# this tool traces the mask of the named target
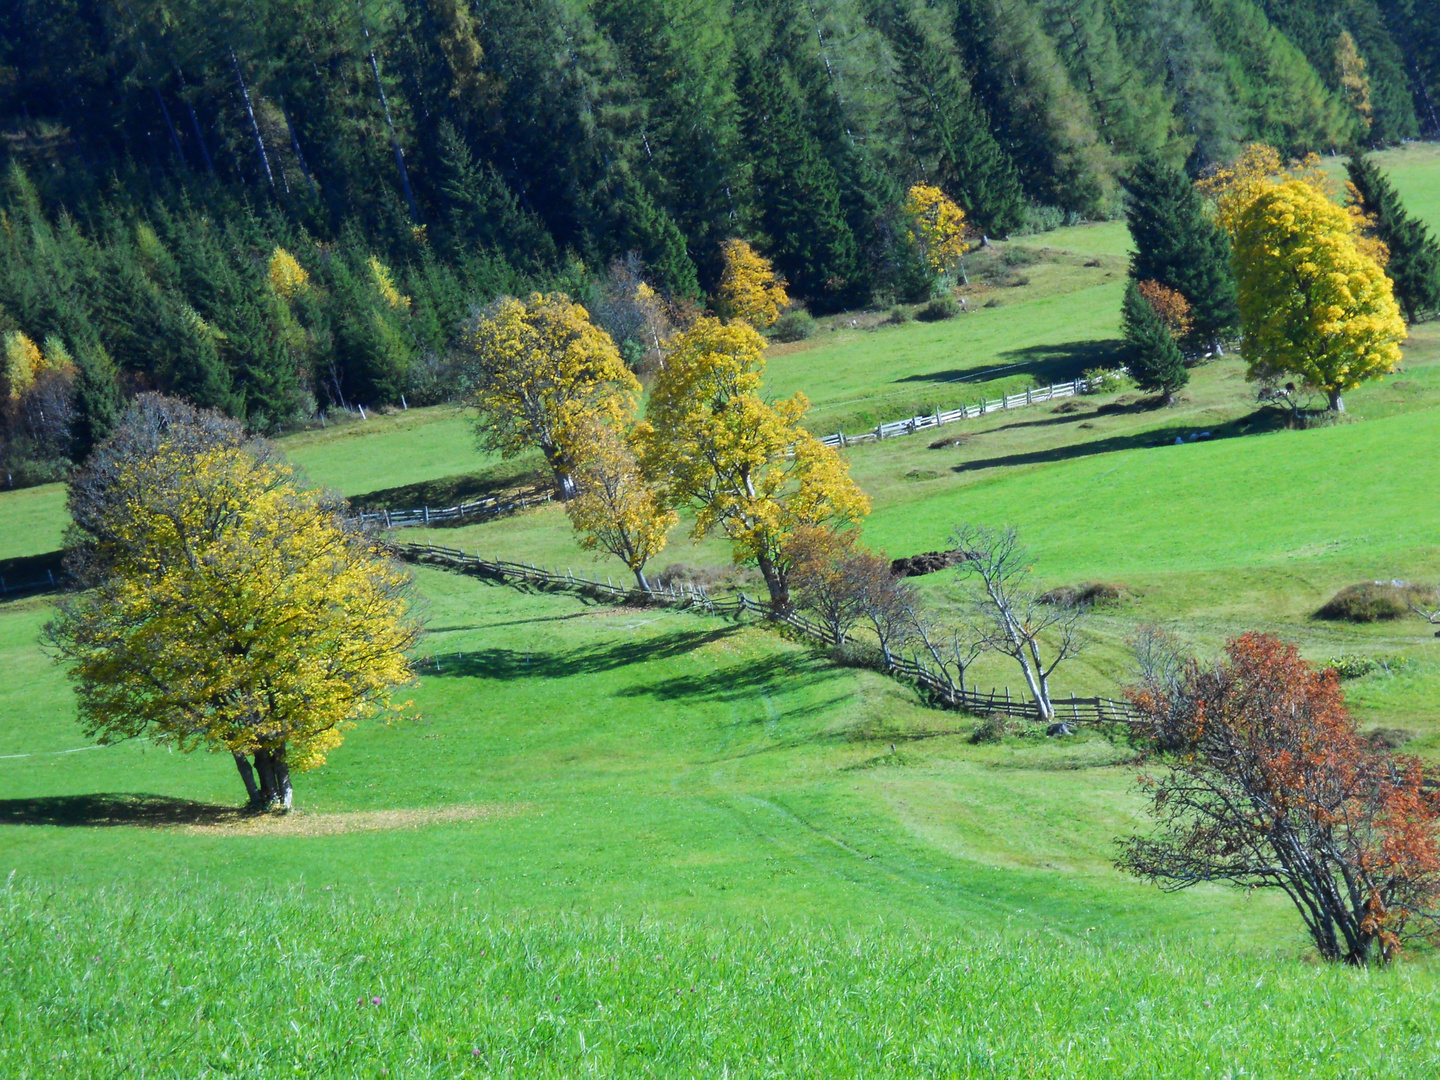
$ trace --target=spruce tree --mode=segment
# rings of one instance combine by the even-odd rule
[[[111,432],[124,407],[113,362],[102,347],[92,342],[84,342],[75,351],[76,375],[74,385],[74,415],[70,430],[71,437],[70,458],[78,465],[89,456],[92,449]]]
[[[1206,216],[1199,196],[1184,174],[1154,157],[1142,159],[1126,183],[1130,198],[1126,213],[1135,249],[1131,258],[1131,276],[1134,281],[1153,279],[1179,292],[1190,302],[1193,321],[1192,339],[1199,345],[1217,345],[1239,322],[1236,285],[1229,263],[1228,237]]]
[[[913,146],[934,175],[926,178],[938,184],[965,209],[972,221],[1001,236],[1020,224],[1025,198],[1013,163],[988,130],[988,120],[966,85],[953,52],[928,36],[915,13],[901,8],[884,24],[896,54],[899,87]]]
[[[1406,212],[1394,187],[1374,163],[1357,149],[1346,164],[1352,186],[1362,212],[1373,221],[1376,234],[1389,250],[1390,257],[1385,269],[1393,284],[1395,296],[1409,323],[1440,310],[1440,243],[1432,236],[1424,223]]]
[[[1189,375],[1179,348],[1153,308],[1139,290],[1134,278],[1128,280],[1122,308],[1122,326],[1127,348],[1129,373],[1139,389],[1162,393],[1164,406],[1174,405],[1174,394],[1188,383]]]

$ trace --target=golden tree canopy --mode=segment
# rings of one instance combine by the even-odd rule
[[[789,535],[798,525],[850,524],[869,513],[869,500],[850,477],[845,461],[799,426],[809,404],[803,395],[770,404],[759,396],[765,342],[751,326],[703,318],[672,342],[672,352],[653,388],[646,419],[639,432],[646,474],[664,484],[671,504],[690,502],[698,509],[694,535],[698,539],[719,527],[732,542],[736,562],[755,561],[766,579],[774,604],[788,604],[784,548]]]
[[[587,550],[602,550],[621,559],[634,574],[641,589],[650,588],[644,573],[645,566],[666,547],[669,532],[679,519],[677,513],[663,505],[655,489],[646,482],[629,439],[611,427],[592,421],[579,429],[575,452],[579,493],[565,507],[574,528],[580,535],[580,545]]]
[[[283,248],[277,246],[272,254],[268,267],[268,277],[272,290],[283,299],[290,299],[305,292],[309,283],[309,274],[293,255]]]
[[[510,458],[530,448],[541,448],[566,498],[573,493],[574,445],[578,429],[594,420],[622,429],[635,412],[640,388],[608,334],[591,323],[587,310],[562,293],[535,294],[523,302],[506,296],[473,321],[461,341],[470,354],[472,389],[467,402],[479,411],[478,430],[482,444]]]
[[[1240,218],[1234,250],[1244,342],[1243,350],[1252,378],[1289,373],[1329,394],[1332,408],[1343,409],[1342,392],[1397,368],[1406,331],[1388,279],[1379,264],[1356,248],[1349,215],[1305,181],[1290,181],[1261,194]]]
[[[1263,194],[1285,183],[1302,182],[1311,186],[1321,195],[1329,197],[1333,186],[1321,168],[1318,156],[1313,153],[1287,167],[1275,148],[1265,143],[1253,143],[1246,146],[1239,158],[1232,164],[1220,167],[1196,183],[1197,189],[1210,200],[1215,221],[1234,239],[1243,213]]]
[[[254,798],[247,755],[254,755],[258,767],[282,770],[283,790],[273,796],[288,804],[288,771],[315,768],[342,740],[343,732],[361,718],[394,711],[391,692],[412,677],[407,652],[417,639],[404,596],[409,578],[370,539],[346,528],[317,492],[301,490],[290,467],[242,448],[218,447],[195,454],[166,443],[152,454],[123,461],[112,479],[125,497],[107,500],[99,541],[108,575],[94,589],[63,602],[47,633],[77,686],[80,718],[87,734],[108,742],[142,735],[184,751],[202,747],[234,754]]]
[[[760,330],[770,326],[777,320],[781,310],[790,303],[784,281],[775,276],[770,261],[757,253],[747,241],[731,238],[722,245],[724,267],[717,291],[721,309],[728,318],[744,320]]]
[[[964,210],[946,196],[940,188],[924,184],[916,184],[909,189],[904,210],[909,219],[910,239],[917,245],[930,268],[936,273],[946,272],[969,250],[964,238],[965,218]]]

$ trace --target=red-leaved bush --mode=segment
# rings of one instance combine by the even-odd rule
[[[1143,715],[1153,763],[1164,768],[1140,777],[1159,827],[1156,835],[1123,840],[1118,866],[1174,891],[1203,881],[1282,889],[1293,901],[1323,958],[1359,964],[1391,960],[1408,937],[1434,934],[1440,889],[1440,846],[1436,835],[1437,798],[1423,783],[1421,762],[1372,745],[1360,737],[1346,708],[1336,672],[1307,664],[1294,647],[1266,634],[1248,633],[1229,642],[1225,659],[1209,667],[1175,653],[1159,657],[1153,636],[1148,640],[1141,680],[1128,694]]]

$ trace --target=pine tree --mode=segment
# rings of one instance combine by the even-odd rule
[[[1372,221],[1376,236],[1389,249],[1389,259],[1384,268],[1393,283],[1395,296],[1404,311],[1408,322],[1415,322],[1426,315],[1440,311],[1440,244],[1422,221],[1409,215],[1402,206],[1398,193],[1374,162],[1357,150],[1347,163],[1352,195],[1362,212]]]
[[[974,99],[958,68],[958,59],[928,35],[914,13],[901,8],[885,25],[896,54],[897,77],[914,149],[927,167],[927,177],[955,198],[973,220],[1000,236],[1019,225],[1024,207],[1024,197],[1014,165],[989,132],[987,118]]]
[[[1206,215],[1199,196],[1184,174],[1154,157],[1143,159],[1126,182],[1129,198],[1127,217],[1135,249],[1131,259],[1131,278],[1137,280],[1153,279],[1183,295],[1190,304],[1194,323],[1192,336],[1198,345],[1218,344],[1239,322],[1235,280],[1229,265],[1229,239]]]
[[[1133,279],[1128,280],[1122,308],[1123,332],[1127,347],[1129,372],[1140,390],[1162,392],[1164,406],[1174,405],[1174,394],[1189,382],[1189,374],[1178,346]]]
[[[76,350],[75,360],[77,369],[74,387],[74,417],[72,421],[70,457],[77,464],[83,463],[95,446],[105,439],[118,421],[124,406],[114,364],[99,344],[85,343]]]
[[[753,184],[775,263],[797,292],[821,307],[833,307],[842,303],[860,269],[858,246],[841,207],[838,181],[834,169],[804,127],[795,97],[772,67],[751,56],[743,59],[739,90],[746,117],[745,128],[754,165]]]

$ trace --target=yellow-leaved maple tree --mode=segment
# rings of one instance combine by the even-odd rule
[[[1260,195],[1240,216],[1232,254],[1237,276],[1245,358],[1252,378],[1271,378],[1287,372],[1328,395],[1331,411],[1344,411],[1343,393],[1366,380],[1392,371],[1399,365],[1406,327],[1393,296],[1391,283],[1378,263],[1358,249],[1352,236],[1352,217],[1308,183],[1292,180]]]
[[[819,442],[799,424],[809,405],[803,394],[771,404],[759,396],[765,342],[751,326],[703,317],[671,342],[671,352],[653,387],[646,418],[637,431],[645,473],[663,487],[668,505],[692,504],[696,510],[695,539],[718,529],[731,540],[735,561],[753,563],[761,571],[775,609],[789,608],[787,541],[794,529],[807,525],[845,526],[869,514],[869,499],[850,477],[848,467],[835,451]]]
[[[964,236],[965,216],[963,209],[945,195],[941,189],[932,185],[916,184],[909,189],[903,209],[909,220],[909,235],[920,251],[928,266],[936,274],[947,273],[958,263],[968,249]]]
[[[539,447],[554,474],[562,499],[576,494],[574,449],[578,431],[594,421],[622,429],[634,415],[640,387],[608,334],[592,323],[587,310],[562,293],[535,294],[524,301],[505,296],[471,321],[461,340],[468,353],[471,388],[466,401],[479,412],[477,431],[482,445],[508,458]]]
[[[106,476],[110,489],[93,522],[94,559],[106,572],[93,588],[61,601],[45,635],[76,685],[80,719],[86,733],[104,743],[142,736],[183,751],[203,748],[232,755],[254,806],[290,808],[292,772],[318,767],[360,718],[397,711],[391,692],[412,678],[408,652],[418,637],[406,601],[408,574],[386,557],[376,542],[344,524],[318,492],[302,490],[289,466],[246,447],[218,446],[198,452],[165,442],[156,451],[123,460]]]
[[[644,573],[646,565],[663,550],[679,515],[664,505],[655,489],[643,477],[631,439],[607,425],[592,420],[576,431],[575,454],[579,494],[567,503],[566,510],[585,550],[602,550],[621,559],[633,573],[640,590],[649,592],[650,585]]]
[[[740,239],[729,239],[722,246],[723,269],[717,292],[720,310],[729,318],[742,320],[761,330],[775,323],[782,309],[790,303],[783,279],[776,278],[769,260],[760,255],[748,242]]]

